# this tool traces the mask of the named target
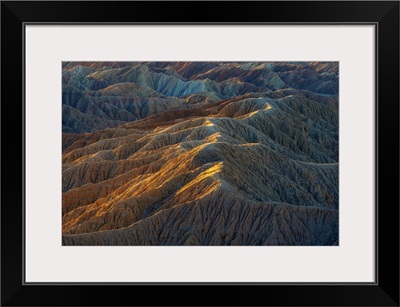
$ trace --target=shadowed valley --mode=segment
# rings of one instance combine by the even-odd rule
[[[338,245],[338,62],[272,62],[268,63],[194,62],[63,62],[62,217],[63,245]]]

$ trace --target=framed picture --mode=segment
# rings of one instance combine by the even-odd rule
[[[172,305],[261,306],[399,306],[399,1],[195,2],[104,2],[22,2],[2,1],[1,6],[2,95],[1,298],[2,306],[167,306]]]

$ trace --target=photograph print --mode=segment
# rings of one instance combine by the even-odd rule
[[[62,62],[62,196],[62,245],[139,246],[339,246],[339,62],[127,62]]]

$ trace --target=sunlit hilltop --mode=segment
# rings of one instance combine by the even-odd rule
[[[63,132],[62,225],[64,245],[338,245],[338,62],[240,62],[63,62]]]

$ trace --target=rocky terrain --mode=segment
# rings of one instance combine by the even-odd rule
[[[62,155],[63,175],[62,223],[63,245],[338,245],[338,62],[273,62],[267,63],[193,62],[63,62],[63,151]]]

